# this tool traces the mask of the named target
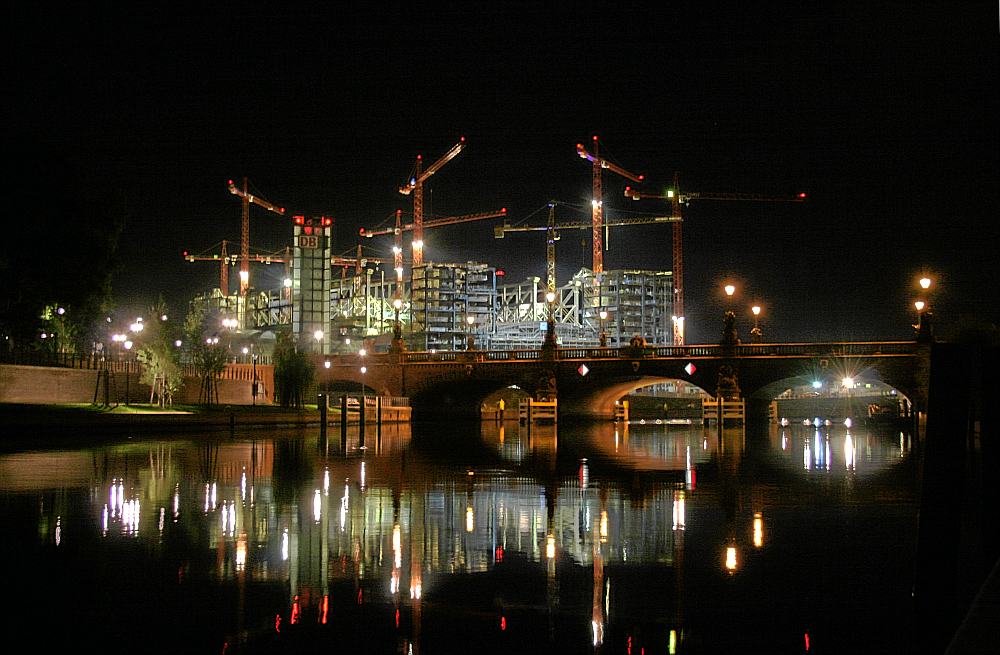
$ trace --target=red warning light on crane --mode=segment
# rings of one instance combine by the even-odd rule
[[[797,197],[800,199],[805,199],[807,198],[807,194],[803,192],[801,192],[797,194]]]

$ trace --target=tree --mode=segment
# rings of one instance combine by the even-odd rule
[[[169,314],[162,294],[154,306],[150,308],[151,320],[144,323],[141,343],[137,352],[137,359],[143,364],[141,381],[151,386],[151,403],[155,398],[160,407],[172,404],[173,395],[180,387],[182,379],[177,348],[174,344],[176,336],[166,318]]]
[[[201,382],[199,402],[208,405],[219,402],[215,378],[223,371],[228,360],[228,353],[224,347],[220,347],[217,332],[211,329],[212,317],[203,304],[194,304],[185,320],[184,333],[192,363]]]
[[[306,391],[312,383],[315,373],[314,366],[306,354],[297,350],[291,336],[287,333],[281,331],[278,335],[274,353],[275,397],[276,401],[284,407],[303,408]]]

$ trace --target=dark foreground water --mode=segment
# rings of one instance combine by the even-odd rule
[[[105,440],[81,433],[79,449],[0,455],[0,523],[3,527],[4,644],[26,643],[19,652],[172,653],[748,653],[912,653],[921,639],[912,608],[920,448],[908,435],[831,427],[773,426],[766,436],[687,425],[522,426],[505,424],[386,426],[380,436],[369,426],[364,450],[353,427],[344,453],[338,428],[321,444],[318,430]]]

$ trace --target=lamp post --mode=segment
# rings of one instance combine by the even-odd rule
[[[129,389],[130,363],[129,354],[133,346],[133,342],[127,339],[122,343],[126,351],[125,364],[125,405],[128,406],[130,401],[129,396]]]
[[[248,355],[252,365],[252,385],[251,389],[252,405],[255,406],[259,387],[256,369],[257,354],[253,352],[253,343],[250,343],[249,346],[245,346],[241,349],[244,356]]]
[[[933,340],[932,315],[930,303],[923,300],[919,300],[914,303],[918,313],[918,322],[915,327],[917,331],[917,341],[928,342]],[[931,278],[924,276],[918,282],[920,288],[925,292],[929,292],[932,285]]]
[[[399,314],[402,307],[402,300],[396,297],[393,301],[394,314],[393,337],[391,348],[393,352],[400,352],[402,348],[401,322],[400,324]]]
[[[738,342],[738,338],[735,323],[735,315],[731,308],[730,304],[727,302],[726,310],[724,316],[724,326],[722,344],[729,346],[735,346]],[[735,292],[736,288],[733,284],[728,284],[724,286],[724,291],[728,300],[732,298]]]
[[[321,330],[315,330],[313,334],[314,339],[316,343],[316,351],[321,354],[323,353],[322,343],[324,336],[324,332]]]
[[[600,321],[601,321],[600,325],[599,342],[601,347],[607,347],[607,334],[605,330],[605,321],[608,315],[607,311],[602,309],[599,313]]]
[[[471,315],[466,315],[466,322],[468,326],[467,341],[467,350],[470,351],[475,348],[475,339],[473,331],[473,327],[475,322],[475,316]]]
[[[543,347],[551,348],[555,348],[557,344],[555,329],[555,315],[554,306],[556,295],[554,291],[548,291],[545,296],[546,302],[546,332],[543,344]]]
[[[755,305],[751,308],[754,318],[754,325],[751,331],[752,341],[759,344],[762,340],[762,332],[759,326],[759,318],[762,309],[759,305]]]
[[[360,368],[360,372],[362,376],[361,387],[361,395],[359,405],[359,425],[361,445],[363,447],[365,415],[365,401],[366,397],[365,386],[365,376],[367,372],[367,367],[363,365]]]

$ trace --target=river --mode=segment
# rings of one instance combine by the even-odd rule
[[[324,443],[317,429],[174,436],[135,435],[113,441],[81,433],[79,448],[10,453],[0,456],[0,520],[3,526],[7,638],[23,637],[39,652],[220,653],[333,652],[412,653],[913,653],[919,641],[912,596],[918,523],[920,443],[909,434],[832,426],[771,425],[766,434],[682,424],[599,423],[526,426],[508,422],[368,426],[364,449],[353,425],[344,448],[337,428]]]

